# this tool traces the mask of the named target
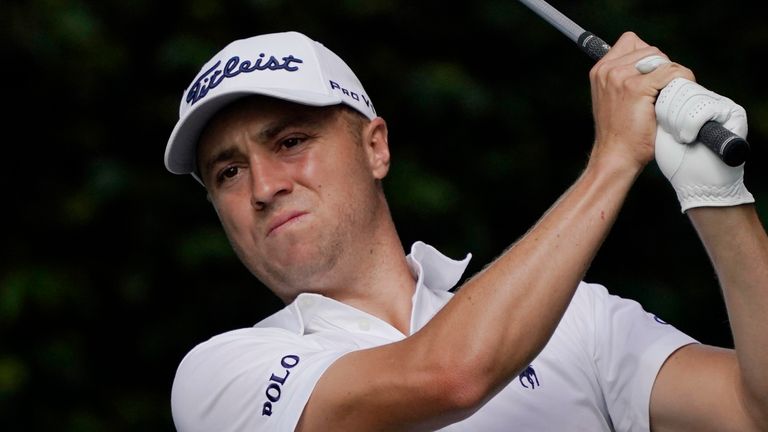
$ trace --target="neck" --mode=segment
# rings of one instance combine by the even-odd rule
[[[377,241],[369,242],[356,253],[347,255],[354,261],[354,266],[361,271],[355,272],[354,280],[347,286],[351,289],[328,292],[327,296],[375,316],[387,322],[405,335],[410,334],[410,322],[412,306],[412,297],[415,290],[416,282],[407,263],[404,250],[391,219],[387,218],[386,223],[381,224],[381,228],[375,237]]]

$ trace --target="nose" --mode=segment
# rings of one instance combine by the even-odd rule
[[[251,177],[251,205],[258,210],[262,210],[269,206],[278,196],[287,194],[292,191],[293,185],[290,174],[286,168],[278,161],[267,158],[262,158],[258,159],[252,158],[249,169]]]

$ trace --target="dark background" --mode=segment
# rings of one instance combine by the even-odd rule
[[[254,324],[280,304],[234,257],[200,186],[191,177],[168,174],[162,162],[165,143],[176,120],[180,94],[207,59],[231,40],[272,31],[299,30],[329,46],[354,68],[389,127],[394,166],[384,185],[405,246],[422,239],[457,259],[472,251],[471,275],[524,233],[581,172],[592,143],[588,74],[592,62],[566,38],[515,0],[478,0],[457,5],[442,1],[369,0],[301,1],[269,0],[118,1],[6,0],[0,13],[3,119],[3,228],[0,271],[0,430],[115,431],[172,430],[168,397],[176,365],[190,348],[218,332]],[[765,166],[768,113],[761,61],[768,42],[768,28],[754,1],[591,0],[553,3],[565,13],[612,44],[624,30],[632,30],[693,70],[701,84],[736,101],[748,109],[753,156],[747,167],[746,183],[757,199],[760,215],[767,215]],[[636,299],[648,309],[705,343],[732,346],[726,312],[708,259],[665,178],[653,163],[643,173],[586,279],[605,284],[614,293]]]

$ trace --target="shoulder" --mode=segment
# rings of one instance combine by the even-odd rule
[[[272,327],[254,327],[229,331],[215,336],[199,344],[189,351],[178,366],[172,386],[171,397],[172,415],[177,431],[233,430],[237,428],[254,431],[281,430],[293,430],[316,382],[327,368],[349,349],[335,349],[311,336],[305,336],[288,329]]]
[[[302,338],[286,330],[277,328],[259,328],[254,327],[234,330],[217,335],[197,345],[186,354],[177,368],[172,387],[172,401],[175,409],[221,388],[243,387],[263,384],[255,381],[262,378],[264,373],[269,377],[268,371],[275,361],[279,366],[281,358],[293,352],[303,344]]]
[[[180,371],[191,368],[197,368],[207,363],[214,363],[222,366],[225,364],[229,365],[244,360],[243,356],[262,357],[271,351],[279,350],[283,347],[294,346],[303,342],[300,336],[285,329],[277,328],[250,327],[229,331],[216,335],[192,348],[185,356],[178,367]]]
[[[620,310],[628,308],[632,310],[644,312],[642,306],[635,300],[617,295],[610,292],[604,285],[598,283],[582,282],[579,285],[569,306],[569,313],[587,314],[594,318],[595,314]],[[652,316],[646,312],[647,315]]]
[[[589,283],[582,281],[578,286],[564,316],[565,321],[575,320],[578,323],[585,324],[594,320],[596,310],[607,303],[624,300],[619,297],[611,295],[605,286],[594,283]]]

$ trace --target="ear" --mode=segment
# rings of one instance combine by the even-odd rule
[[[381,180],[387,175],[390,165],[390,155],[388,141],[388,131],[386,123],[384,119],[380,117],[376,117],[363,129],[363,142],[371,171],[375,178]]]

